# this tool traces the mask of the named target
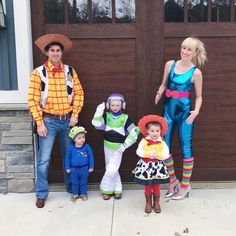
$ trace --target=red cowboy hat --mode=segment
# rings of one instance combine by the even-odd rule
[[[165,119],[165,118],[162,117],[157,115],[148,115],[146,116],[145,116],[139,120],[138,125],[140,129],[140,132],[146,137],[148,135],[146,129],[146,125],[151,122],[156,122],[160,124],[161,126],[161,136],[164,136],[166,133],[168,129],[168,125]]]
[[[45,54],[45,47],[51,43],[52,42],[58,42],[64,46],[64,52],[68,51],[72,46],[73,43],[72,42],[67,36],[60,34],[47,34],[40,36],[34,43],[36,44],[41,51],[41,52]]]

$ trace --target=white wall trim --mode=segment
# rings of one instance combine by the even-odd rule
[[[27,103],[28,90],[29,78],[31,72],[33,68],[32,42],[31,22],[30,0],[13,0],[15,32],[16,52],[17,75],[18,85],[18,90],[10,91],[0,91],[0,104],[5,103]]]

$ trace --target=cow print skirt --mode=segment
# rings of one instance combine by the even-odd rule
[[[150,162],[146,162],[142,159],[140,159],[136,165],[136,167],[132,172],[134,179],[135,182],[139,184],[145,185],[162,184],[169,183],[169,176],[166,165],[165,165],[163,161]]]

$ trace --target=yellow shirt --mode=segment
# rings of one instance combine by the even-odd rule
[[[60,72],[53,72],[53,68],[55,68],[49,60],[45,64],[47,65],[46,68],[48,76],[48,95],[46,104],[44,109],[40,106],[41,98],[41,79],[39,74],[36,68],[32,73],[30,77],[30,81],[28,93],[28,99],[29,109],[37,125],[43,124],[43,112],[44,112],[56,115],[64,115],[72,111],[72,117],[78,117],[79,114],[83,106],[84,100],[84,93],[78,77],[76,72],[73,69],[73,81],[74,85],[73,88],[74,96],[73,94],[72,104],[69,103],[66,88],[64,74],[64,69]],[[63,62],[59,67],[64,68]]]
[[[142,158],[149,158],[153,159],[152,154],[156,154],[157,155],[157,159],[163,161],[161,160],[165,160],[169,158],[169,149],[166,143],[162,140],[161,136],[157,141],[161,142],[157,144],[148,145],[148,141],[146,139],[150,139],[149,135],[145,140],[144,137],[140,142],[136,151],[136,154]]]

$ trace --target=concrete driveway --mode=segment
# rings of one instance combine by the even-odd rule
[[[35,207],[35,197],[34,193],[26,194],[15,194],[11,193],[4,195],[0,195],[0,235],[7,236],[73,236],[156,236],[236,236],[236,189],[193,189],[189,198],[179,201],[170,200],[163,197],[166,190],[161,190],[161,205],[162,211],[159,215],[155,213],[147,214],[143,211],[145,203],[143,190],[124,190],[122,200],[116,200],[112,199],[108,201],[104,201],[98,191],[89,191],[89,201],[84,201],[78,199],[76,203],[70,202],[70,195],[64,192],[51,192],[44,208],[40,209]]]

